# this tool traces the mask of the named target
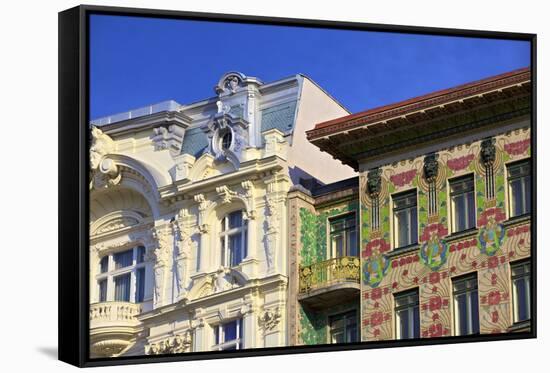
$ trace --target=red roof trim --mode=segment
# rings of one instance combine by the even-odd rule
[[[450,101],[496,89],[517,82],[526,81],[530,80],[530,68],[522,68],[509,72],[446,89],[438,91],[432,93],[364,111],[317,124],[314,129],[307,131],[308,140],[332,134],[352,128],[367,123],[391,117],[403,115],[409,112],[420,110],[427,107],[440,105]]]

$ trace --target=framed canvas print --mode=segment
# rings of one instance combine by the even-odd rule
[[[82,6],[59,13],[59,359],[78,366],[90,366],[266,355],[529,338],[536,337],[536,97],[535,34],[525,34],[122,8]]]

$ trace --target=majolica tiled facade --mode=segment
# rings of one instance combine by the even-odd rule
[[[513,72],[379,109],[375,109],[318,125],[308,135],[310,141],[359,171],[361,287],[359,301],[361,305],[360,328],[362,341],[499,333],[530,330],[531,182],[530,80],[528,69]]]

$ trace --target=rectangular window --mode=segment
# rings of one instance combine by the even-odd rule
[[[130,301],[130,290],[131,273],[126,274],[114,277],[115,291],[115,301],[119,301],[128,302]]]
[[[243,320],[239,319],[230,322],[218,325],[214,327],[214,338],[216,345],[212,348],[215,350],[238,350],[243,348]]]
[[[517,162],[508,166],[508,187],[510,211],[510,217],[520,216],[531,212],[531,187],[530,164],[530,160]]]
[[[476,221],[475,213],[474,190],[474,178],[472,174],[449,181],[450,188],[452,228],[453,232],[460,232],[475,227]]]
[[[397,339],[406,339],[419,338],[420,334],[419,302],[419,293],[417,288],[413,290],[407,291],[400,293],[394,295],[395,305],[396,335]]]
[[[115,269],[118,269],[130,266],[133,264],[133,249],[114,254]]]
[[[403,193],[393,197],[394,232],[394,247],[397,248],[408,246],[417,243],[418,239],[417,206],[417,193],[415,189],[414,191]]]
[[[247,254],[247,221],[242,218],[242,211],[237,211],[229,214],[221,221],[221,245],[222,265],[231,267],[239,265],[246,256]]]
[[[105,273],[109,270],[108,269],[109,256],[108,255],[101,258],[100,263],[100,273]]]
[[[330,325],[330,333],[331,343],[350,343],[358,341],[357,324],[357,314],[355,310],[347,313],[332,316],[329,321]]]
[[[347,215],[330,220],[330,232],[331,254],[333,258],[347,256],[358,256],[357,238],[356,229],[356,222],[355,213]]]
[[[144,298],[145,278],[145,268],[138,268],[136,271],[136,284],[135,301],[136,303],[143,302]]]
[[[473,274],[462,277],[453,280],[454,313],[455,319],[455,335],[466,335],[479,333],[479,316],[478,297],[477,274]]]
[[[529,260],[523,261],[511,264],[512,283],[513,291],[513,307],[514,321],[515,323],[525,321],[531,319],[531,287],[530,264]]]
[[[99,289],[99,302],[106,302],[107,300],[107,279],[103,279],[103,280],[98,281]]]

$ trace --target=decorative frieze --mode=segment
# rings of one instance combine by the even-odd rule
[[[190,331],[187,331],[165,339],[155,343],[151,343],[145,346],[145,355],[169,354],[189,352],[192,344],[192,337]]]

